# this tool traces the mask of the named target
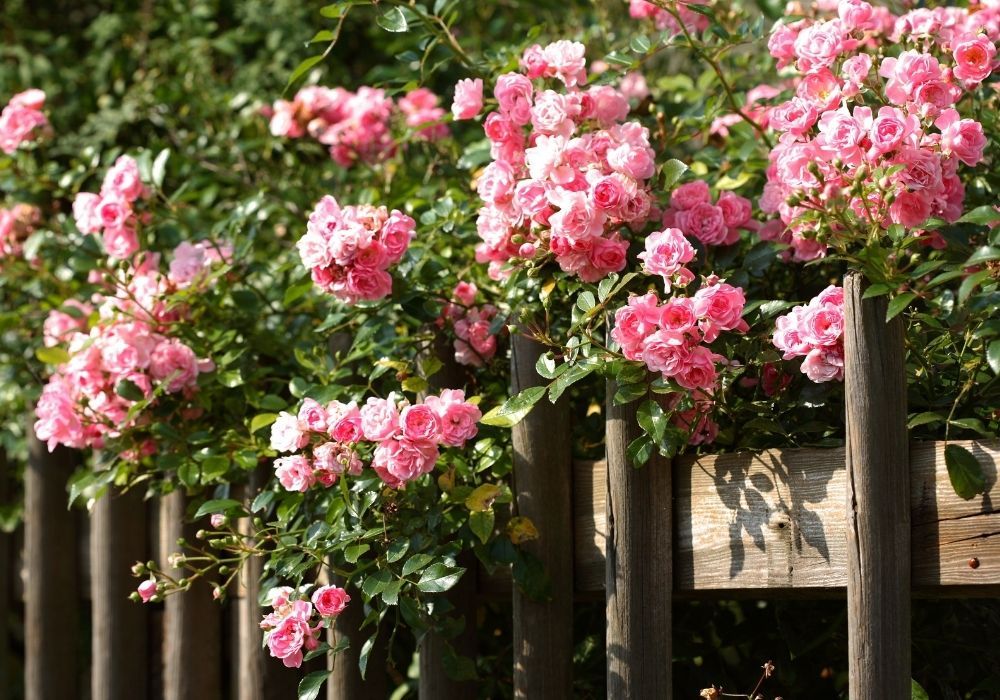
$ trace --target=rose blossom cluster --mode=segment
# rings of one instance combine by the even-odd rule
[[[304,492],[317,484],[330,488],[343,474],[360,475],[366,458],[381,479],[391,488],[401,488],[408,482],[433,470],[442,447],[462,447],[477,434],[481,414],[477,406],[465,400],[464,391],[447,389],[414,405],[392,392],[386,399],[371,397],[360,407],[354,402],[345,403],[334,401],[325,406],[312,399],[305,399],[295,415],[283,411],[272,425],[270,445],[278,452],[295,453],[275,459],[275,470],[281,484],[286,490]]]
[[[477,261],[489,263],[490,276],[496,279],[509,274],[508,263],[552,256],[562,270],[591,283],[624,268],[628,243],[619,234],[623,225],[638,229],[657,215],[647,181],[655,174],[654,151],[650,146],[648,130],[637,122],[627,121],[629,101],[618,89],[605,85],[582,89],[587,76],[583,44],[561,40],[544,47],[530,46],[521,59],[521,71],[499,75],[493,91],[500,108],[486,117],[483,128],[491,144],[492,161],[478,177],[477,190],[483,204],[476,224],[482,242],[476,248]]]
[[[495,355],[497,348],[497,337],[491,331],[492,322],[497,313],[496,307],[490,304],[476,305],[478,289],[474,283],[459,282],[453,292],[452,300],[445,307],[438,325],[450,324],[457,338],[454,342],[455,360],[460,364],[477,367],[481,367]]]
[[[136,267],[114,281],[105,294],[95,294],[91,304],[70,301],[50,313],[44,324],[44,342],[47,347],[63,346],[70,356],[50,377],[36,406],[35,432],[39,439],[48,443],[50,451],[60,444],[75,448],[102,447],[107,439],[115,438],[144,420],[142,414],[129,418],[129,411],[138,399],[151,397],[155,388],[190,399],[197,390],[198,375],[215,369],[211,360],[199,359],[191,348],[171,333],[171,326],[184,318],[185,308],[169,303],[169,293],[183,287],[191,287],[199,277],[185,248],[211,249],[220,261],[226,248],[181,244],[173,262],[184,261],[182,275],[172,263],[170,273],[165,275],[158,270],[159,258],[154,253],[143,256]],[[210,264],[211,255],[203,254],[202,266]]]
[[[0,113],[0,150],[9,155],[14,153],[22,144],[28,142],[40,132],[44,132],[50,129],[48,119],[42,111],[46,97],[45,93],[38,89],[29,89],[13,96]]]
[[[731,245],[739,241],[740,229],[757,230],[757,222],[752,221],[752,205],[750,200],[728,191],[722,193],[714,204],[708,184],[700,179],[677,187],[671,195],[670,207],[663,212],[662,225],[668,228],[677,228],[687,236],[696,239],[705,245]]]
[[[321,631],[341,614],[351,599],[344,589],[336,586],[328,585],[317,587],[309,600],[300,598],[295,590],[286,586],[271,589],[267,596],[273,611],[264,616],[259,626],[264,632],[264,641],[272,657],[280,659],[287,668],[300,668],[304,657],[303,650],[310,651],[317,648],[321,640]]]
[[[89,234],[101,233],[105,250],[109,257],[116,259],[127,259],[139,249],[137,227],[140,222],[147,223],[146,217],[135,210],[138,200],[148,197],[149,191],[142,182],[136,161],[128,155],[119,157],[106,174],[99,193],[79,192],[73,202],[73,216],[80,233]]]
[[[762,211],[779,214],[781,224],[762,228],[761,236],[791,245],[795,259],[808,260],[825,255],[826,244],[815,239],[844,233],[842,221],[824,215],[832,210],[848,211],[866,226],[900,225],[917,230],[932,216],[952,223],[962,215],[965,192],[958,168],[980,164],[986,140],[981,123],[961,116],[955,107],[967,92],[977,89],[997,65],[998,9],[975,11],[958,8],[920,9],[895,18],[884,8],[876,8],[862,0],[845,0],[836,5],[837,17],[823,21],[807,19],[776,27],[768,46],[779,66],[795,66],[795,95],[769,111],[768,124],[781,138],[770,154],[767,181],[760,203]],[[896,43],[905,49],[896,55],[882,56]],[[941,246],[944,240],[928,235],[927,242]]]
[[[773,344],[784,353],[783,358],[787,360],[797,357],[805,357],[800,369],[814,382],[842,381],[844,369],[843,331],[844,325],[844,297],[842,288],[831,285],[807,304],[794,307],[791,312],[777,319],[775,332],[772,339]]]
[[[363,87],[354,92],[339,87],[331,88],[312,86],[301,89],[292,100],[279,100],[265,111],[270,120],[269,127],[272,134],[279,137],[300,138],[308,135],[328,147],[332,159],[345,168],[359,162],[374,163],[393,154],[397,146],[390,131],[392,118],[397,112],[409,128],[417,129],[418,139],[435,140],[448,136],[448,126],[438,123],[445,115],[437,96],[424,87],[409,92],[396,103],[382,89]]]
[[[0,208],[0,261],[8,257],[16,257],[22,255],[23,243],[30,235],[41,220],[41,212],[36,206],[25,204],[16,204],[10,209]]]
[[[388,211],[384,206],[361,205],[341,207],[334,197],[327,195],[320,200],[309,216],[306,233],[296,244],[302,263],[311,270],[313,282],[324,291],[332,294],[349,304],[380,299],[391,293],[392,279],[387,269],[402,259],[415,233],[415,220],[397,210]]]
[[[665,9],[645,0],[628,0],[630,16],[635,19],[649,19],[653,21],[657,29],[661,31],[667,31],[673,34],[680,34],[682,30],[681,26],[673,15]],[[707,0],[680,0],[671,2],[676,8],[678,14],[686,29],[692,33],[700,33],[709,27],[709,18],[688,8],[688,5],[705,5]]]

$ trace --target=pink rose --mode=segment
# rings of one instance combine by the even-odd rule
[[[513,73],[509,73],[498,76],[494,91],[495,96],[498,101],[501,114],[507,117],[514,124],[519,126],[527,124],[531,118],[531,108],[534,89],[530,80],[521,74]]]
[[[391,395],[389,400],[373,397],[367,399],[365,405],[360,408],[361,426],[364,439],[375,442],[385,440],[394,435],[399,426],[399,415]]]
[[[134,159],[126,155],[118,157],[115,163],[106,173],[101,190],[101,196],[118,195],[130,202],[142,196],[145,190],[139,174],[138,165]]]
[[[429,406],[422,404],[408,406],[400,413],[399,422],[402,435],[409,440],[416,442],[439,442],[441,435],[441,425],[440,418]]]
[[[106,228],[102,235],[102,242],[109,257],[120,260],[129,258],[132,255],[139,249],[139,243],[137,234],[134,228],[127,226],[119,228]]]
[[[397,437],[381,442],[374,451],[372,466],[383,480],[391,487],[398,488],[426,473],[432,471],[439,455],[436,444],[421,442],[414,442],[404,437]]]
[[[522,70],[528,78],[533,79],[541,77],[548,71],[549,67],[542,46],[535,44],[525,49],[520,61],[520,66]]]
[[[198,373],[198,365],[196,357],[192,349],[175,338],[157,344],[150,357],[150,373],[155,380],[162,382],[169,379],[166,390],[170,393],[175,393],[186,387],[195,385]]]
[[[662,306],[659,322],[663,329],[671,334],[684,334],[694,329],[697,322],[697,318],[694,301],[689,298],[677,297],[669,300]]]
[[[101,199],[99,195],[87,192],[79,192],[74,200],[73,207],[73,215],[78,229],[81,233],[88,234],[95,233],[100,230],[103,225],[101,219],[97,214],[97,207]]]
[[[592,266],[598,279],[602,278],[613,272],[619,272],[625,267],[628,242],[622,240],[617,234],[612,238],[600,238],[596,239],[589,253],[589,261]]]
[[[651,371],[660,372],[666,377],[673,377],[686,366],[690,352],[683,334],[675,333],[664,330],[658,330],[645,338],[642,344],[640,356],[642,360]]]
[[[267,645],[272,657],[281,659],[285,666],[291,668],[300,668],[303,658],[302,649],[307,639],[312,635],[308,623],[296,617],[287,617],[280,621],[276,627],[267,633]]]
[[[804,73],[808,73],[821,68],[827,68],[832,65],[841,51],[844,39],[843,30],[837,21],[815,23],[802,30],[795,39],[794,44],[795,53],[797,57],[797,68]]]
[[[742,227],[750,220],[752,213],[752,205],[750,201],[743,197],[727,191],[721,194],[716,205],[722,212],[724,222],[727,227],[734,228]]]
[[[837,348],[815,348],[807,354],[801,368],[811,381],[819,383],[830,381],[843,381],[843,352]]]
[[[314,485],[316,481],[313,469],[307,458],[302,455],[292,455],[276,459],[274,463],[276,476],[283,487],[289,491],[304,492]]]
[[[438,396],[429,396],[425,401],[425,405],[433,410],[438,416],[440,420],[441,434],[440,441],[444,446],[461,447],[469,440],[475,437],[479,431],[477,425],[482,415],[478,407],[465,401],[464,391],[447,389]]]
[[[459,80],[455,87],[454,101],[451,109],[454,119],[459,120],[471,119],[479,114],[483,107],[483,82],[481,78]]]
[[[960,119],[957,110],[949,109],[941,113],[934,124],[941,130],[941,150],[946,155],[953,155],[959,160],[969,166],[975,166],[982,160],[983,152],[987,141],[980,123],[971,119]]]
[[[671,206],[676,209],[682,211],[690,209],[701,203],[711,203],[711,196],[708,184],[702,180],[697,180],[677,187],[671,195]]]
[[[981,34],[961,41],[955,46],[953,52],[955,63],[953,73],[956,78],[965,82],[968,88],[981,82],[990,75],[996,62],[996,47],[991,39]]]
[[[560,79],[569,89],[585,83],[587,77],[586,72],[585,47],[582,43],[560,40],[547,45],[543,50],[544,59],[547,65],[545,74]]]
[[[313,604],[317,612],[324,617],[336,617],[345,609],[351,598],[344,589],[336,586],[328,585],[317,588],[314,592],[311,598]]]
[[[637,256],[643,261],[643,268],[646,274],[662,276],[669,289],[669,284],[677,282],[676,277],[680,275],[690,281],[693,277],[690,271],[684,272],[684,265],[694,259],[695,251],[679,229],[673,228],[668,228],[661,232],[655,232],[646,237],[645,250]]]
[[[707,245],[721,245],[725,240],[728,233],[724,217],[723,211],[720,207],[706,203],[701,203],[690,209],[678,212],[676,216],[677,225],[688,235],[693,237]]]
[[[531,123],[534,130],[541,134],[559,135],[569,138],[574,132],[576,127],[573,118],[579,115],[579,106],[574,104],[569,97],[551,90],[546,90],[536,95],[534,104],[531,109]]]
[[[931,204],[924,193],[902,190],[896,197],[889,209],[889,217],[895,223],[908,227],[916,227],[922,225],[931,215]]]
[[[717,380],[717,375],[715,366],[716,356],[707,348],[703,346],[695,346],[689,353],[683,366],[678,374],[674,375],[675,380],[683,387],[693,390],[699,389],[709,391],[715,388]]]
[[[891,107],[881,107],[868,133],[872,144],[868,156],[882,155],[899,148],[907,137],[919,130],[919,125],[913,116],[908,117],[900,109]]]
[[[309,398],[305,398],[297,414],[297,419],[301,429],[305,431],[320,433],[326,433],[328,427],[327,422],[328,418],[327,413],[323,406],[313,399]]]
[[[292,452],[305,446],[308,442],[308,437],[302,429],[296,416],[282,411],[271,427],[270,442],[270,447],[279,452]]]

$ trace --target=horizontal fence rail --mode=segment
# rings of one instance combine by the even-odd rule
[[[847,583],[847,527],[845,506],[847,482],[844,449],[786,449],[675,459],[673,467],[674,531],[674,587],[676,593],[779,597],[842,592]],[[944,457],[944,442],[912,443],[910,451],[910,500],[912,531],[912,581],[917,593],[937,595],[976,593],[989,596],[1000,593],[1000,508],[993,505],[1000,497],[996,474],[1000,463],[1000,441],[954,441],[970,449],[982,465],[988,486],[986,493],[966,501],[956,495],[950,483]],[[607,479],[605,462],[578,462],[574,468],[575,577],[577,592],[603,592],[605,573]]]

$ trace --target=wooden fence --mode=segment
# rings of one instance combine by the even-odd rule
[[[640,470],[629,465],[624,448],[637,434],[634,406],[607,405],[607,460],[572,463],[569,405],[544,401],[514,429],[516,510],[534,521],[542,536],[526,545],[553,575],[551,602],[537,603],[511,589],[509,577],[468,576],[460,590],[449,592],[450,602],[474,621],[478,596],[511,595],[513,604],[515,694],[519,698],[570,698],[572,679],[572,600],[604,594],[607,606],[607,677],[609,698],[671,698],[671,601],[676,597],[847,597],[851,699],[909,698],[910,596],[1000,595],[1000,510],[995,510],[1000,441],[963,441],[983,466],[988,493],[966,502],[954,494],[944,464],[944,443],[910,443],[905,428],[906,405],[900,321],[884,324],[885,300],[863,300],[860,279],[846,278],[846,343],[847,445],[840,449],[788,449],[671,460],[656,457]],[[259,562],[252,564],[235,596],[224,607],[211,603],[207,586],[162,605],[139,606],[126,599],[136,583],[128,569],[135,560],[165,557],[184,530],[177,524],[186,504],[179,494],[149,505],[132,496],[99,500],[89,521],[66,508],[65,482],[75,465],[73,453],[59,450],[50,455],[36,443],[26,475],[26,518],[22,548],[5,537],[0,550],[5,573],[0,584],[0,619],[9,620],[11,605],[23,598],[25,610],[25,690],[29,700],[207,699],[262,700],[293,698],[299,672],[286,670],[260,648]],[[351,652],[338,659],[326,694],[329,700],[385,698],[391,685],[375,652],[367,681],[361,681]],[[433,636],[421,642],[421,698],[475,698],[476,684],[450,682],[442,669],[444,645]],[[541,381],[533,369],[541,348],[525,338],[514,338],[512,357],[514,391]],[[361,606],[351,606],[334,634],[351,634],[360,622]],[[474,634],[455,643],[460,653],[474,653]],[[250,495],[263,485],[263,472],[248,486]],[[0,688],[17,687],[9,676],[0,678]]]

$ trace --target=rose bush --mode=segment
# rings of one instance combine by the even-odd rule
[[[205,579],[222,600],[249,557],[263,557],[270,608],[260,626],[269,653],[288,667],[343,650],[320,634],[350,605],[367,618],[364,664],[376,638],[404,656],[431,629],[450,639],[462,623],[439,600],[472,566],[510,569],[517,586],[544,598],[546,575],[519,545],[540,534],[512,506],[509,429],[540,401],[570,399],[577,456],[600,457],[604,380],[615,379],[617,404],[636,401],[643,434],[627,450],[634,463],[687,450],[748,450],[774,446],[835,446],[843,443],[843,272],[863,270],[870,296],[889,296],[889,315],[905,318],[911,430],[916,438],[949,439],[996,435],[1000,418],[999,232],[996,202],[997,66],[1000,8],[990,4],[895,11],[856,0],[814,6],[633,0],[613,7],[545,2],[486,8],[474,3],[337,2],[318,11],[293,2],[239,4],[235,18],[214,2],[82,12],[86,39],[20,47],[47,59],[1,70],[0,251],[3,447],[13,459],[24,458],[23,414],[33,408],[37,439],[95,452],[69,485],[70,502],[90,503],[111,487],[142,489],[152,498],[183,488],[203,532],[163,564],[138,564],[136,599],[154,604]],[[677,645],[678,679],[692,688],[733,680],[761,648],[788,648],[787,694],[815,692],[813,675],[843,659],[837,612],[818,603],[799,616],[794,606],[686,605],[674,623],[700,631]],[[547,386],[508,396],[507,337],[526,334],[547,350],[535,367]],[[477,678],[490,698],[509,694],[508,651],[491,641],[476,661],[451,659],[456,675]],[[963,657],[947,672],[931,662],[915,668],[944,693],[998,671],[986,661]],[[603,609],[581,622],[578,667],[603,666]],[[955,488],[968,498],[985,488],[984,476],[958,464]],[[602,695],[603,672],[578,674],[580,696]],[[129,43],[116,40],[122,26],[145,26]],[[236,489],[252,478],[265,485],[245,498]],[[29,24],[37,10],[20,4],[14,14]],[[803,619],[822,621],[829,633],[803,628]],[[917,627],[941,629],[931,612]],[[830,672],[829,693],[844,683]]]

